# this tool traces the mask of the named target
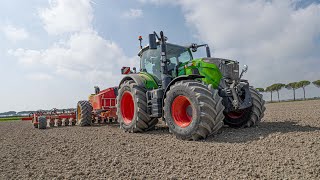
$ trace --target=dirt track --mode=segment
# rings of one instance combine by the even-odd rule
[[[264,121],[258,127],[246,129],[237,129],[223,128],[222,133],[215,137],[210,137],[205,141],[195,142],[178,140],[164,128],[142,134],[133,134],[125,133],[115,125],[110,126],[78,127],[65,127],[42,130],[34,129],[30,123],[17,121],[5,122],[0,122],[0,179],[62,179],[66,178],[85,179],[89,178],[134,179],[225,179],[320,179],[320,101],[308,101],[304,102],[268,104]]]

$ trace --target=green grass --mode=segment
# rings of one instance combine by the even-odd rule
[[[22,117],[18,116],[14,116],[12,117],[0,117],[0,122],[3,121],[8,121],[17,120],[21,120]]]

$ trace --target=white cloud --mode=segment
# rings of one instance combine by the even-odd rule
[[[138,18],[143,16],[143,11],[140,9],[128,9],[130,10],[126,12],[122,15],[126,18]]]
[[[28,38],[29,37],[29,33],[23,28],[21,28],[15,27],[11,25],[6,25],[8,26],[3,27],[3,30],[2,28],[4,35],[5,33],[6,38],[9,39],[9,40],[14,42],[24,40]]]
[[[89,31],[85,32],[74,33],[65,43],[55,44],[49,48],[44,50],[33,50],[25,49],[9,50],[9,54],[10,54],[18,58],[21,63],[34,66],[45,66],[51,69],[55,74],[72,79],[82,79],[94,83],[100,83],[104,84],[107,82],[110,84],[118,82],[121,77],[120,72],[122,65],[135,65],[138,61],[134,58],[129,58],[125,56],[122,50],[118,45],[111,41],[106,40],[101,37],[94,31]]]
[[[39,15],[43,22],[45,30],[50,34],[59,34],[69,32],[73,32],[81,30],[86,30],[91,28],[91,24],[93,17],[91,4],[91,0],[49,0],[49,8],[39,10]]]
[[[61,39],[46,49],[36,50],[19,48],[15,50],[8,50],[9,54],[16,57],[21,64],[37,69],[47,68],[51,73],[62,77],[79,81],[80,80],[84,80],[91,83],[107,85],[116,85],[120,79],[120,70],[123,65],[129,66],[133,66],[138,64],[137,58],[127,57],[119,46],[114,42],[105,39],[98,34],[93,28],[91,22],[93,16],[92,8],[89,0],[55,0],[50,2],[50,7],[40,11],[40,15],[49,34],[57,34],[67,32],[72,32],[67,38]]]
[[[234,0],[216,1],[208,0],[204,0],[200,3],[196,0],[181,0],[177,2],[181,7],[183,11],[187,25],[196,30],[198,39],[209,43],[216,57],[222,57],[234,59],[249,65],[249,70],[245,77],[249,79],[253,84],[264,87],[272,83],[296,81],[304,79],[319,79],[320,75],[319,67],[320,53],[320,5],[315,3],[304,7],[298,7],[297,1],[287,0],[276,0],[272,1],[260,0],[246,0],[242,1]],[[148,2],[158,4],[161,2],[157,0],[139,0],[144,3]],[[163,4],[171,3],[164,0]],[[176,1],[172,4],[176,5]]]
[[[33,74],[29,74],[26,76],[27,78],[28,79],[37,81],[50,80],[53,78],[51,75],[44,73],[31,73]]]

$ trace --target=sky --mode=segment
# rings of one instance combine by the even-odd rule
[[[139,48],[138,35],[144,36],[143,46],[147,44],[147,37],[150,32],[163,30],[170,42],[184,45],[194,43],[209,43],[214,57],[227,58],[239,61],[241,66],[247,63],[249,70],[244,76],[254,87],[265,87],[275,83],[286,83],[303,80],[315,81],[320,78],[320,1],[304,0],[227,0],[223,1],[215,0],[184,0],[171,1],[167,0],[133,0],[129,1],[115,0],[1,0],[0,5],[0,80],[1,84],[0,93],[0,112],[12,110],[16,111],[75,107],[78,100],[88,99],[89,94],[94,92],[94,86],[98,85],[102,89],[118,85],[121,78],[120,70],[122,66],[139,67],[139,59],[137,55]],[[320,89],[311,85],[306,88],[307,97],[320,96]],[[282,99],[292,98],[292,92],[286,89],[279,91]],[[264,99],[269,100],[271,95],[264,92]],[[302,89],[296,91],[298,97],[302,97]]]

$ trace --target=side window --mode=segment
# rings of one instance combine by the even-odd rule
[[[184,51],[186,52],[181,53],[178,58],[179,60],[179,62],[184,63],[191,60],[191,57],[189,51]]]
[[[171,64],[173,64],[177,65],[177,58],[176,57],[172,57],[168,60],[170,60]]]
[[[172,73],[172,77],[177,77],[176,71],[177,65],[177,58],[175,57],[171,57],[170,59],[169,57],[170,63],[169,68],[169,72],[171,69]]]

